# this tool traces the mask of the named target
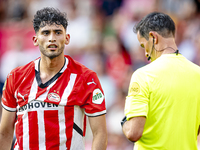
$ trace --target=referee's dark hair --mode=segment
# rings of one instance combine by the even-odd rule
[[[169,15],[163,13],[157,12],[153,12],[144,17],[139,23],[135,25],[134,30],[134,31],[137,35],[138,30],[140,34],[140,35],[146,39],[147,40],[149,40],[149,32],[151,31],[155,31],[160,35],[166,38],[171,37],[175,37],[175,24],[174,22]]]
[[[47,25],[47,24],[50,25],[54,24],[61,25],[63,26],[66,31],[67,25],[68,27],[68,22],[66,18],[66,14],[64,13],[62,13],[57,9],[49,7],[46,7],[42,9],[37,11],[35,15],[34,14],[33,25],[35,32],[36,34],[39,31],[40,27],[43,27]]]

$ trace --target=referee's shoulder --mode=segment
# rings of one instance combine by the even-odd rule
[[[143,72],[147,71],[152,68],[153,65],[154,67],[153,62],[150,63],[145,65],[135,70],[134,72]]]

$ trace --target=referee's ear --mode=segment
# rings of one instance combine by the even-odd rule
[[[38,40],[36,36],[32,36],[34,37],[32,38],[34,46],[38,46],[39,44],[38,45]]]

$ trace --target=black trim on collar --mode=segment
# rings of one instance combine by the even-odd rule
[[[59,72],[53,77],[48,81],[47,82],[43,84],[40,77],[40,73],[39,72],[35,70],[35,74],[38,85],[40,88],[46,88],[47,87],[57,79],[62,73],[59,73]]]
[[[65,67],[66,60],[65,58],[65,62],[63,66],[57,74],[53,76],[50,80],[43,84],[40,77],[40,66],[39,68],[40,64],[40,59],[38,65],[38,70],[39,71],[35,70],[35,74],[36,80],[38,84],[39,87],[42,88],[46,88],[47,87],[52,83],[63,74],[59,72],[63,69],[64,65]]]

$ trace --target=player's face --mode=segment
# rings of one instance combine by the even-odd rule
[[[34,44],[35,46],[39,46],[40,52],[41,50],[41,55],[43,55],[51,59],[52,59],[61,55],[62,53],[64,56],[64,49],[65,45],[69,44],[70,35],[68,34],[66,34],[66,32],[63,26],[61,25],[55,25],[57,24],[49,25],[48,24],[45,26],[40,28],[36,35],[36,36],[33,37]]]
[[[154,59],[154,52],[152,51],[152,47],[153,43],[148,40],[147,40],[139,34],[139,31],[137,34],[137,37],[141,47],[145,49],[145,56],[147,57],[151,56],[151,61],[155,60]]]

